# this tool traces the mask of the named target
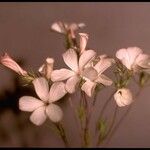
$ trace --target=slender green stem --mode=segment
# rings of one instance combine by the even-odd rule
[[[85,125],[83,129],[83,137],[84,143],[83,147],[89,147],[90,143],[89,140],[89,116],[88,118],[89,112],[88,104],[85,93],[82,91],[81,91],[83,103],[84,104],[85,118]]]
[[[127,110],[118,122],[111,132],[107,141],[107,143],[109,143],[111,139],[111,138],[116,131],[124,120],[131,110],[131,109],[133,106],[134,105],[130,105]],[[135,97],[135,98],[139,96],[141,92],[141,88],[140,88]]]
[[[55,123],[56,128],[57,128],[62,139],[65,145],[65,147],[69,147],[69,145],[66,135],[65,131],[62,124],[59,122],[60,123]]]
[[[102,138],[100,134],[99,135],[97,145],[98,146],[105,140],[111,131],[114,125],[116,119],[118,108],[118,106],[116,105],[114,113],[112,120],[112,121],[109,128],[106,133]]]
[[[104,104],[104,105],[100,113],[99,120],[102,118],[103,114],[106,109],[106,108],[111,100],[115,92],[115,90],[109,97]]]
[[[82,140],[82,135],[81,131],[82,127],[79,123],[78,121],[79,121],[75,112],[75,109],[73,104],[72,101],[71,97],[69,97],[69,100],[70,106],[72,109],[74,116],[75,120],[79,130],[79,134]]]

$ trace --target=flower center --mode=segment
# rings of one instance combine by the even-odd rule
[[[46,105],[44,106],[48,106],[49,104],[49,102],[47,101],[43,103]]]

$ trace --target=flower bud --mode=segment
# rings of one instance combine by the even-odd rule
[[[52,58],[47,58],[46,61],[46,63],[42,65],[39,69],[39,71],[42,75],[46,76],[47,79],[50,79],[51,77],[51,73],[53,70],[54,59]]]
[[[88,34],[84,33],[79,33],[80,39],[80,53],[84,53],[83,52],[85,49],[87,44],[88,38]]]
[[[6,52],[3,57],[2,55],[0,60],[2,64],[3,65],[11,69],[21,75],[26,76],[27,74],[27,72],[20,67]]]
[[[132,94],[130,90],[126,88],[120,88],[122,89],[118,89],[118,91],[114,94],[114,98],[118,106],[121,107],[128,105],[130,105],[132,103],[133,99]]]

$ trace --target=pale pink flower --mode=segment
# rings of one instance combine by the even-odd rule
[[[20,67],[6,52],[2,57],[1,55],[1,60],[0,60],[3,65],[11,69],[21,75],[26,76],[27,74],[27,72]]]
[[[85,24],[83,23],[78,23],[80,24],[74,23],[69,23],[71,24],[60,22],[61,21],[57,22],[56,22],[51,25],[51,28],[52,30],[62,34],[67,34],[69,30],[70,31],[73,32],[80,28],[86,27],[85,26]]]
[[[36,93],[40,99],[35,98],[31,96],[24,96],[19,99],[19,109],[23,111],[32,112],[33,112],[30,117],[31,122],[32,122],[36,125],[40,125],[44,123],[47,117],[53,122],[57,122],[61,121],[62,117],[63,117],[63,113],[61,109],[58,105],[57,105],[53,103],[57,101],[60,99],[67,93],[65,89],[65,84],[62,82],[57,82],[53,83],[49,91],[49,86],[47,81],[45,78],[41,77],[33,80],[33,83]]]
[[[88,34],[84,33],[79,33],[80,39],[80,53],[82,54],[85,50],[87,44],[88,38]]]
[[[130,90],[126,88],[120,88],[122,89],[118,89],[116,93],[114,94],[114,98],[118,106],[121,107],[128,105],[129,105],[133,102],[133,98],[132,94]]]
[[[136,63],[138,67],[136,68],[139,70],[141,70],[149,73],[150,71],[150,56],[146,54],[140,54],[137,58],[135,63]]]
[[[44,64],[39,68],[39,72],[43,75],[48,79],[52,78],[51,77],[51,72],[53,71],[54,59],[52,58],[47,58],[45,64]]]
[[[98,84],[102,84],[106,86],[109,86],[114,82],[102,73],[111,66],[114,61],[112,58],[107,58],[106,55],[102,55],[98,57],[100,57],[100,58],[99,62],[95,65],[90,67],[88,67],[83,70],[83,75],[82,73],[83,80],[84,78],[86,82],[82,85],[81,89],[90,97],[92,96],[95,90],[96,85]]]
[[[96,52],[92,50],[90,50],[84,51],[80,56],[78,61],[77,53],[72,49],[68,49],[63,55],[64,62],[66,63],[66,64],[70,69],[63,68],[58,70],[54,70],[51,75],[51,80],[55,82],[55,81],[59,81],[66,80],[67,78],[66,86],[66,90],[70,93],[74,93],[82,77],[82,73],[84,68],[89,62],[95,58]]]
[[[140,48],[136,47],[130,47],[126,49],[121,49],[116,52],[116,57],[121,61],[123,65],[127,67],[129,70],[133,70],[135,72],[139,71],[139,69],[148,69],[150,68],[149,61],[150,63],[149,55],[143,53],[143,52]]]

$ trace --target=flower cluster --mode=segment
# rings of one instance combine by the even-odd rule
[[[30,96],[24,96],[19,99],[19,109],[23,111],[32,112],[30,119],[35,125],[40,125],[44,123],[47,117],[53,122],[56,123],[61,121],[63,117],[63,112],[60,106],[54,102],[62,99],[67,93],[72,94],[79,90],[84,93],[89,97],[92,98],[95,93],[99,91],[95,90],[100,86],[111,86],[111,85],[115,87],[114,99],[119,107],[123,107],[132,103],[134,99],[131,90],[127,87],[130,79],[136,75],[136,74],[141,75],[143,72],[149,75],[150,71],[150,56],[144,53],[140,48],[136,47],[132,47],[120,49],[116,52],[116,57],[114,58],[109,57],[105,54],[98,55],[96,51],[91,49],[87,49],[87,44],[90,36],[86,33],[79,33],[76,35],[76,30],[81,28],[85,26],[84,22],[79,24],[73,23],[69,24],[61,22],[55,22],[51,27],[52,30],[65,35],[67,45],[66,50],[62,55],[64,62],[68,68],[54,69],[54,59],[50,57],[46,58],[45,63],[40,66],[38,70],[38,74],[33,76],[28,72],[23,69],[6,53],[0,58],[1,64],[11,69],[19,74],[23,79],[30,80],[34,87],[36,93],[39,98],[37,98]],[[115,66],[116,80],[111,79],[105,75],[105,71],[111,67],[111,66]],[[77,42],[77,35],[79,38],[79,42]]]

